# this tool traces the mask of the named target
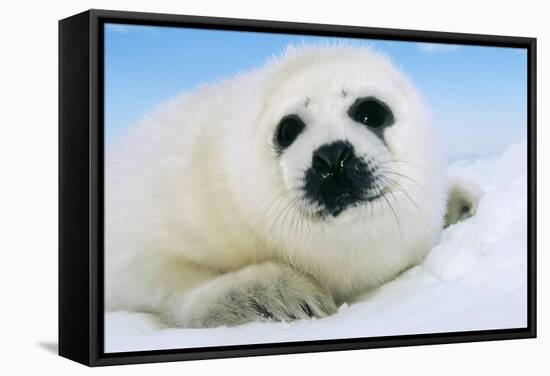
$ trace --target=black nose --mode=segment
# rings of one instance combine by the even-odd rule
[[[314,151],[312,158],[312,166],[306,170],[304,190],[306,198],[333,216],[337,216],[343,211],[361,201],[372,184],[372,175],[368,166],[362,158],[356,155],[353,145],[346,141],[342,140],[323,145]]]
[[[324,145],[317,149],[313,154],[312,166],[316,171],[336,172],[342,170],[347,162],[353,155],[353,146],[345,141],[337,141],[330,144]]]

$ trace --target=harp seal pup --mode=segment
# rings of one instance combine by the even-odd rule
[[[158,314],[169,326],[194,327],[230,326],[256,320],[286,321],[331,315],[340,305],[396,277],[402,271],[422,260],[435,242],[444,225],[447,203],[453,208],[447,225],[474,213],[478,195],[476,190],[449,188],[438,146],[424,104],[409,80],[384,56],[365,47],[343,45],[311,46],[292,47],[260,68],[179,96],[157,108],[107,153],[105,168],[105,301],[107,310],[135,310]]]

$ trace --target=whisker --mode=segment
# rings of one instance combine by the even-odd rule
[[[400,234],[400,237],[402,241],[403,239],[403,234],[400,221],[398,216],[395,210],[386,196],[387,195],[382,195],[381,197],[383,198],[388,205],[392,212],[394,217],[396,220]]]
[[[287,190],[282,191],[280,194],[276,195],[274,199],[269,204],[261,217],[262,220],[264,220],[266,216],[269,212],[274,204],[278,202],[279,201],[281,201],[288,196],[294,191],[299,191],[300,189],[296,187],[294,187]]]
[[[431,196],[429,194],[423,186],[414,179],[408,176],[392,170],[386,169],[381,169],[381,172],[384,174],[389,174],[398,176],[408,180],[412,182],[418,186],[424,193],[427,197]]]
[[[298,189],[299,188],[292,188],[286,191],[284,191],[281,195],[277,196],[272,204],[270,204],[268,211],[267,209],[261,220],[265,220],[268,215],[274,202],[276,202],[278,201],[277,207],[275,208],[277,212],[282,203],[284,203],[287,198],[290,197],[291,192]],[[278,220],[281,215],[286,209],[286,207],[290,206],[292,204],[292,200],[291,199],[283,209],[282,211],[278,212],[278,213],[271,222],[271,224],[269,232],[271,234],[275,228],[276,225]]]
[[[382,164],[399,164],[397,163],[407,164],[420,170],[421,168],[415,164],[409,161],[404,160],[400,160],[390,159],[392,160],[387,160],[379,162]]]
[[[390,184],[400,192],[406,196],[417,210],[417,219],[425,225],[426,225],[425,217],[422,214],[422,212],[420,208],[414,199],[407,193],[405,189],[392,179],[388,177],[380,177],[383,179],[389,184]]]
[[[385,183],[389,184],[407,197],[415,207],[419,213],[420,214],[421,214],[421,210],[416,202],[408,193],[398,182],[391,178],[386,176],[381,176],[380,178],[384,180]]]
[[[284,211],[285,213],[281,221],[281,228],[283,228],[290,212],[294,209],[294,206],[297,200],[297,199],[295,196],[291,201],[289,205],[286,207]],[[290,227],[293,228],[296,216],[292,217],[291,216],[291,220]]]

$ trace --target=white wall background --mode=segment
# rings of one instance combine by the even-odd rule
[[[550,332],[548,303],[550,279],[548,248],[549,200],[545,193],[550,191],[550,151],[549,131],[544,126],[548,121],[550,49],[550,31],[544,1],[495,1],[463,0],[451,2],[418,0],[412,1],[289,1],[199,0],[174,1],[162,0],[98,0],[45,2],[15,1],[3,3],[1,26],[0,91],[2,96],[0,132],[0,237],[0,373],[5,375],[35,373],[78,375],[94,373],[111,374],[237,374],[249,375],[336,374],[347,372],[363,375],[421,374],[428,375],[477,375],[540,374],[549,368]],[[97,8],[248,18],[459,32],[529,36],[538,38],[538,160],[539,194],[538,203],[539,339],[528,340],[355,351],[116,367],[92,370],[54,355],[57,335],[57,20],[92,7]]]

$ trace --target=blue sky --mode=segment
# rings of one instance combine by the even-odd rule
[[[525,49],[468,46],[354,39],[354,43],[366,44],[389,55],[397,66],[405,72],[421,92],[432,112],[435,125],[442,140],[449,160],[493,155],[501,153],[510,145],[525,137],[527,128],[527,54]],[[105,30],[105,141],[107,150],[123,133],[156,105],[184,91],[190,90],[202,83],[214,81],[258,66],[271,56],[280,52],[290,43],[313,42],[341,39],[333,38],[247,32],[206,30],[166,27],[107,24]]]

